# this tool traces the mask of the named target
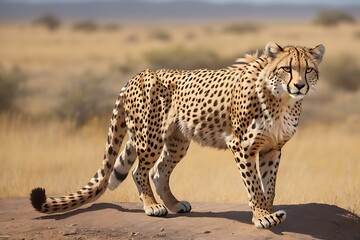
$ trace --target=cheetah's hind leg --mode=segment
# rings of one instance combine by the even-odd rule
[[[178,129],[173,132],[171,136],[167,139],[160,157],[157,161],[155,165],[151,170],[150,175],[156,187],[156,191],[166,206],[171,212],[182,213],[191,212],[191,206],[189,202],[185,201],[179,201],[172,193],[169,184],[169,179],[172,172],[175,167],[182,159],[185,155],[188,149],[190,141],[184,137],[182,133]]]
[[[111,191],[118,187],[120,183],[124,181],[127,176],[129,172],[131,167],[135,161],[137,156],[136,151],[131,140],[129,140],[126,145],[125,148],[116,161],[114,168],[110,176],[109,181],[108,187]]]

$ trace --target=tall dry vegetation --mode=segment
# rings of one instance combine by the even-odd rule
[[[22,29],[16,25],[0,25],[0,36],[0,97],[1,103],[12,102],[1,108],[0,128],[0,197],[27,196],[32,187],[45,186],[51,195],[72,192],[86,183],[100,165],[111,108],[118,92],[127,80],[143,68],[219,68],[230,64],[239,54],[262,47],[269,41],[275,41],[281,44],[289,44],[311,46],[322,43],[328,48],[320,71],[321,77],[317,93],[307,98],[298,134],[285,147],[278,177],[276,204],[292,204],[310,202],[320,202],[338,205],[360,214],[359,150],[360,138],[359,116],[360,96],[358,87],[360,43],[356,35],[359,31],[359,25],[341,25],[334,29],[311,24],[295,24],[285,25],[270,23],[257,23],[256,31],[248,31],[244,34],[237,34],[244,25],[240,22],[235,29],[234,24],[189,25],[143,27],[139,25],[122,26],[120,31],[114,26],[115,31],[75,31],[72,26],[64,24],[55,32],[29,26]],[[182,199],[198,201],[247,202],[246,193],[230,152],[202,148],[193,143],[186,158],[177,167],[171,180],[174,192]],[[108,192],[102,200],[121,201],[138,201],[136,188],[130,177],[116,192]],[[12,68],[16,65],[21,67],[20,75]],[[337,36],[342,36],[340,45]]]
[[[15,66],[9,70],[4,69],[0,64],[0,114],[6,112],[13,112],[20,109],[19,108],[17,100],[22,97],[25,93],[24,86],[26,82],[27,78],[26,74],[19,68]]]

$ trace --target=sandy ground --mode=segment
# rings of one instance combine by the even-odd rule
[[[0,239],[134,239],[152,239],[156,238],[165,239],[300,239],[360,239],[360,223],[358,219],[345,210],[335,206],[314,203],[297,205],[285,205],[276,207],[287,210],[288,216],[287,221],[281,225],[268,230],[258,230],[251,224],[251,213],[247,205],[235,204],[211,203],[193,203],[193,212],[185,214],[169,214],[163,218],[148,217],[144,214],[140,203],[111,203],[97,202],[69,213],[54,215],[45,215],[35,212],[32,208],[28,199],[24,198],[10,198],[0,200]]]

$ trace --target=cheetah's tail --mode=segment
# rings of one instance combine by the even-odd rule
[[[30,195],[30,199],[33,206],[37,211],[49,214],[69,211],[85,204],[96,200],[106,191],[109,178],[114,166],[115,161],[119,152],[119,149],[126,133],[127,128],[125,120],[125,116],[123,104],[123,96],[126,86],[121,91],[114,107],[107,138],[104,156],[101,167],[97,171],[94,177],[89,182],[89,183],[78,191],[65,196],[57,197],[47,197],[43,188],[37,188],[33,189]]]

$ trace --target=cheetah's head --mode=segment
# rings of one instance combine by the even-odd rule
[[[292,98],[299,99],[303,98],[309,91],[312,88],[316,85],[319,75],[318,70],[318,66],[320,63],[325,52],[325,47],[321,44],[313,48],[299,47],[290,46],[282,47],[273,42],[269,42],[265,48],[265,54],[267,55],[269,62],[268,69],[266,75],[266,86],[275,96],[280,97],[286,94],[290,95]]]

